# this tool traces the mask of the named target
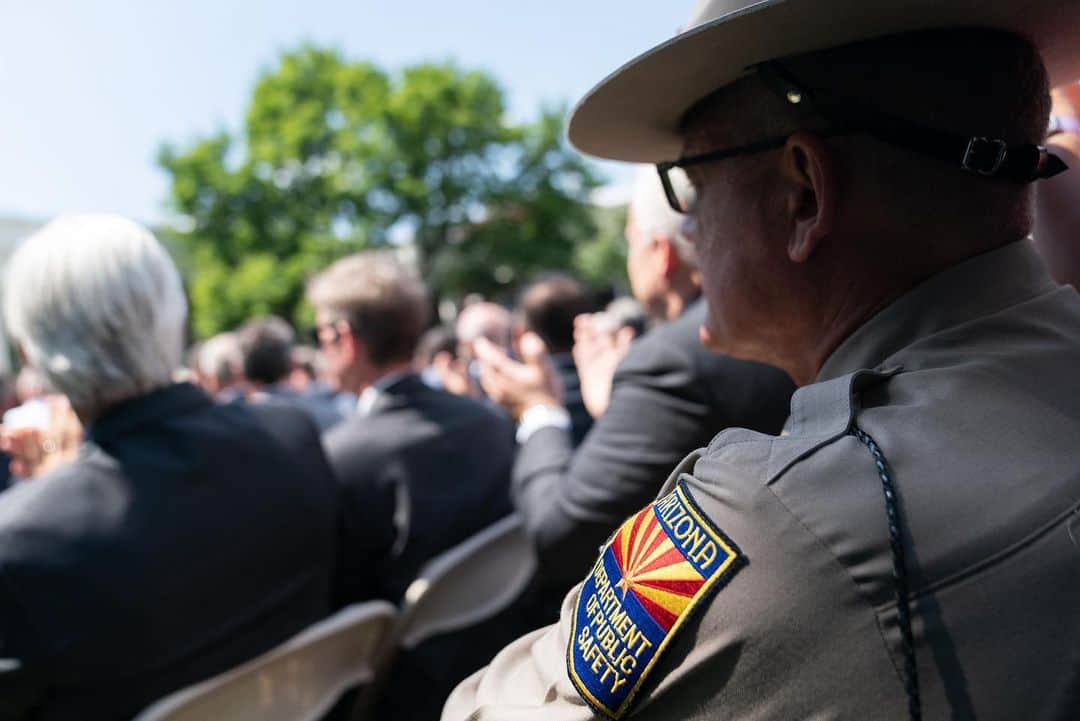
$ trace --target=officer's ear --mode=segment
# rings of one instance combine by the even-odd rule
[[[781,167],[786,195],[785,203],[788,219],[789,234],[787,245],[788,256],[793,262],[802,263],[807,261],[832,232],[836,214],[838,177],[834,156],[820,137],[808,131],[798,131],[790,136],[782,150]]]

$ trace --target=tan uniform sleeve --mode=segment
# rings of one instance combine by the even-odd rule
[[[596,718],[593,712],[583,701],[571,683],[567,670],[567,651],[574,614],[583,584],[579,584],[568,593],[561,608],[559,623],[526,635],[500,652],[489,666],[465,680],[451,695],[444,708],[442,721],[452,721],[584,721]],[[681,474],[691,469],[701,453],[696,451],[686,458],[672,471],[664,486],[669,491]]]
[[[515,641],[496,656],[491,665],[465,680],[448,699],[442,717],[443,721],[584,721],[595,718],[592,711],[584,704],[569,681],[566,669],[566,653],[570,620],[581,586],[572,590],[564,601],[559,623],[533,632]]]

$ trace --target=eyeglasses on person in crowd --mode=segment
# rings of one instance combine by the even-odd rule
[[[317,324],[308,331],[309,340],[316,345],[322,346],[336,344],[341,338],[344,332],[343,327],[347,329],[348,325],[347,321],[340,319],[324,323]]]

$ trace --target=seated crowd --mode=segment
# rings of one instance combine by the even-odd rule
[[[583,571],[580,550],[599,545],[623,517],[655,495],[662,469],[707,440],[717,427],[738,424],[776,433],[786,416],[792,383],[781,371],[710,354],[695,339],[702,312],[695,260],[650,168],[642,171],[628,234],[633,299],[620,298],[601,308],[585,285],[566,275],[543,276],[521,290],[514,308],[479,300],[467,304],[453,325],[431,323],[429,293],[412,271],[389,252],[372,251],[341,259],[309,282],[308,299],[316,311],[315,348],[299,344],[293,326],[277,316],[258,317],[183,351],[187,306],[177,270],[161,244],[141,226],[115,215],[59,218],[27,240],[11,261],[4,305],[7,325],[25,363],[22,403],[9,414],[2,441],[15,474],[0,503],[0,719],[124,719],[169,693],[266,651],[340,607],[375,598],[399,603],[423,564],[514,511],[522,513],[543,563],[534,588],[501,632],[465,633],[454,643],[470,653],[438,651],[418,667],[428,694],[418,698],[406,678],[386,684],[381,710],[398,718],[435,718],[451,688],[515,637],[558,617],[557,602]],[[44,413],[36,422],[13,422],[33,410]]]
[[[261,655],[341,608],[377,598],[401,605],[423,565],[516,512],[538,558],[536,578],[499,624],[457,631],[452,643],[419,648],[379,690],[376,718],[421,719],[448,718],[580,719],[636,713],[648,718],[713,718],[730,704],[738,718],[816,717],[824,696],[839,719],[846,708],[921,709],[916,664],[929,669],[927,704],[975,712],[967,686],[955,687],[948,631],[954,623],[977,690],[1002,667],[1035,663],[1039,649],[1020,655],[966,618],[998,620],[1028,582],[1041,610],[1077,595],[1060,570],[1076,560],[1075,472],[1066,436],[1080,425],[1075,385],[1047,391],[1029,369],[1060,379],[1077,353],[1080,301],[1050,279],[1026,237],[1034,214],[1047,231],[1038,245],[1059,280],[1075,281],[1076,242],[1054,242],[1076,226],[1075,187],[1054,180],[1040,199],[1009,184],[968,187],[969,176],[896,148],[844,167],[861,181],[846,185],[830,149],[811,133],[795,132],[746,165],[759,195],[740,197],[727,176],[639,169],[625,233],[631,297],[605,302],[569,274],[536,277],[508,305],[472,297],[453,318],[434,319],[429,291],[410,266],[389,250],[342,257],[310,280],[306,294],[316,318],[310,347],[285,319],[264,315],[186,349],[187,304],[176,264],[149,230],[116,215],[59,217],[24,242],[9,262],[3,296],[3,318],[25,369],[12,387],[0,439],[12,476],[0,494],[0,721],[121,721],[175,691]],[[997,48],[1003,72],[1034,73],[1038,53],[1003,32],[952,31],[892,41],[903,53],[924,42],[928,106],[949,95],[933,58],[979,75],[979,60],[957,48]],[[798,117],[799,92],[774,97],[758,75],[727,82],[711,100],[687,110],[705,158],[715,149],[710,134],[732,101],[772,122]],[[877,174],[885,167],[924,205],[953,199],[993,211],[979,228],[909,212]],[[872,43],[793,62],[811,77],[826,78],[885,52]],[[729,266],[718,260],[717,227],[685,222],[745,210],[747,238],[731,243]],[[1031,634],[1060,657],[1076,627],[1057,620]],[[1001,597],[987,593],[985,570],[1023,547],[1024,569],[1004,566]],[[922,535],[909,577],[903,554],[909,525]],[[1075,710],[1075,667],[1061,684],[1061,708]],[[1029,180],[1059,173],[1041,146]],[[1006,102],[1000,122],[1045,128],[1041,114],[1017,120]],[[930,173],[944,189],[915,193],[917,171]],[[656,678],[637,657],[670,652]],[[609,131],[582,136],[577,136],[603,152]],[[709,603],[737,572],[727,605]],[[1072,162],[1080,150],[1071,135],[1058,152]],[[974,512],[966,483],[988,489]],[[918,590],[913,626],[905,583]],[[898,87],[913,69],[889,66]],[[1021,613],[1009,634],[1028,634]],[[903,481],[898,512],[893,470]],[[950,522],[929,527],[939,509]],[[719,18],[719,2],[699,5]]]

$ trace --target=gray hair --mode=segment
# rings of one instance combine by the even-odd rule
[[[197,372],[204,377],[213,377],[223,387],[233,384],[242,378],[244,359],[239,338],[235,332],[225,332],[214,336],[202,343],[198,348],[195,354],[195,364]]]
[[[630,206],[635,226],[646,236],[651,239],[659,235],[668,238],[672,243],[681,259],[694,268],[698,268],[698,258],[694,246],[685,236],[682,231],[684,216],[671,208],[663,190],[656,168],[651,165],[641,165],[636,172],[634,190]],[[680,198],[689,198],[693,193],[693,188],[683,172],[677,168],[668,173],[676,192]]]
[[[642,335],[647,329],[649,320],[648,316],[641,304],[634,298],[625,296],[616,298],[609,303],[603,312],[610,319],[615,331],[627,326],[633,329],[636,336]]]
[[[478,301],[467,305],[463,308],[458,316],[455,329],[459,342],[464,343],[471,343],[482,337],[500,346],[506,347],[510,341],[512,318],[510,311],[498,304],[486,301]]]
[[[170,383],[172,373],[181,363],[187,306],[178,271],[165,249],[147,229],[118,215],[61,216],[24,241],[12,256],[6,275],[3,312],[9,332],[30,363],[43,374],[51,386],[68,397],[74,409],[84,420],[93,418],[115,403],[133,398]]]

